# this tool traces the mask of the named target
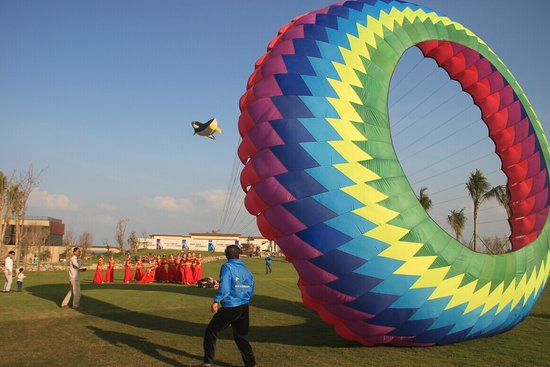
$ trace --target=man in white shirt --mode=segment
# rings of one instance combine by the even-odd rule
[[[13,260],[15,257],[15,251],[9,251],[8,255],[5,260],[4,272],[5,278],[5,282],[3,290],[3,292],[10,292],[13,278]]]
[[[62,302],[61,305],[62,308],[67,307],[72,295],[73,301],[73,309],[79,308],[80,294],[81,294],[80,287],[80,275],[79,275],[81,271],[86,271],[86,268],[82,267],[83,262],[80,258],[81,254],[81,250],[78,246],[73,249],[73,255],[69,262],[69,270],[68,268],[69,276],[70,288],[68,292]]]

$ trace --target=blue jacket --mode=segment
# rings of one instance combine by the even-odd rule
[[[222,266],[220,272],[220,286],[213,300],[221,303],[223,307],[234,307],[249,303],[254,293],[254,279],[252,274],[240,259],[231,259]]]

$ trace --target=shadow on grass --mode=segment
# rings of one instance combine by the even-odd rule
[[[531,317],[539,318],[550,319],[550,314],[547,314],[537,313],[535,314],[530,314]]]
[[[106,341],[117,347],[123,345],[128,346],[159,361],[168,365],[180,367],[187,366],[174,359],[161,354],[161,352],[170,353],[175,355],[188,357],[194,359],[201,360],[203,356],[192,355],[181,350],[169,347],[164,345],[153,343],[144,338],[135,335],[106,330],[101,329],[93,326],[87,326],[97,337]],[[230,365],[224,364],[217,363],[221,366],[228,366]]]
[[[313,311],[307,309],[300,303],[262,295],[255,295],[252,301],[251,306],[298,317],[305,319],[304,323],[294,325],[270,326],[251,326],[249,336],[251,342],[275,343],[298,346],[323,346],[351,348],[358,345],[338,337],[331,327],[320,320]],[[202,338],[206,325],[186,320],[133,311],[105,301],[90,297],[85,295],[86,290],[98,289],[96,285],[86,283],[81,286],[83,293],[78,312],[107,320],[145,329]],[[193,287],[186,287],[168,284],[130,285],[113,283],[101,285],[100,289],[118,290],[122,291],[167,292],[203,297],[211,299],[214,293],[206,290]],[[68,290],[68,286],[59,284],[32,286],[26,289],[35,296],[54,302],[58,308],[59,303]],[[232,340],[232,333],[228,331],[220,334],[220,339]]]

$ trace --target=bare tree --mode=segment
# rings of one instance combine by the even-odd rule
[[[120,251],[124,253],[125,241],[125,234],[127,225],[129,221],[130,220],[126,219],[120,218],[117,222],[116,229],[115,238],[118,245]]]
[[[93,237],[91,233],[85,231],[79,236],[78,245],[80,247],[84,257],[89,256],[88,251],[91,246],[93,246]]]
[[[77,236],[72,230],[68,230],[64,235],[63,244],[65,247],[65,260],[69,259],[72,255],[72,248],[76,247],[77,245]]]
[[[38,261],[37,264],[37,271],[40,271],[41,262],[44,258],[43,249],[47,242],[49,236],[49,232],[48,227],[44,226],[32,226],[25,228],[24,237],[23,255],[25,259],[25,267],[27,257],[26,255],[27,251],[33,253],[36,257]]]
[[[139,243],[138,238],[135,231],[132,231],[129,236],[127,241],[129,248],[130,251],[136,253],[139,245]]]
[[[487,250],[490,254],[502,254],[508,251],[510,247],[510,243],[509,239],[505,236],[502,237],[496,236],[492,237],[484,237],[482,241],[485,246]]]
[[[13,214],[13,210],[14,200],[16,190],[16,186],[14,182],[14,172],[9,179],[0,170],[0,250],[3,254],[5,245],[4,241],[9,224],[11,218]]]
[[[17,188],[15,191],[14,201],[15,227],[15,243],[17,256],[16,261],[16,267],[18,269],[21,257],[21,253],[20,249],[22,244],[23,226],[26,213],[28,199],[32,191],[38,183],[38,178],[39,174],[35,174],[31,166],[26,173],[20,175],[17,181]]]

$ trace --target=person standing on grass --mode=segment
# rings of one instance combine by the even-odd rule
[[[228,261],[222,265],[220,272],[220,281],[218,291],[214,297],[214,301],[211,306],[211,310],[214,315],[211,320],[206,329],[203,342],[204,350],[204,362],[194,367],[211,367],[214,360],[217,334],[231,325],[233,330],[233,336],[236,344],[241,354],[245,367],[257,367],[252,348],[248,340],[249,318],[249,304],[254,292],[254,280],[253,275],[240,259],[240,249],[235,245],[230,245],[225,250],[225,255]],[[222,303],[220,309],[218,303]]]
[[[26,276],[24,273],[24,268],[20,268],[18,273],[17,276],[17,290],[19,293],[22,289],[23,285],[23,281]]]
[[[272,259],[270,255],[268,255],[265,260],[266,270],[266,274],[271,274],[272,270],[271,265],[272,267]]]
[[[72,295],[73,301],[73,309],[79,308],[80,297],[81,293],[80,286],[80,272],[86,271],[86,268],[82,267],[83,262],[80,258],[81,254],[81,250],[78,246],[73,249],[73,255],[70,260],[69,265],[69,276],[70,288],[68,292],[62,302],[61,305],[62,308],[67,307]]]
[[[9,251],[8,255],[5,259],[4,267],[5,283],[3,288],[3,292],[7,293],[11,291],[11,287],[13,279],[13,261],[15,257],[15,251],[11,250],[13,251]]]

